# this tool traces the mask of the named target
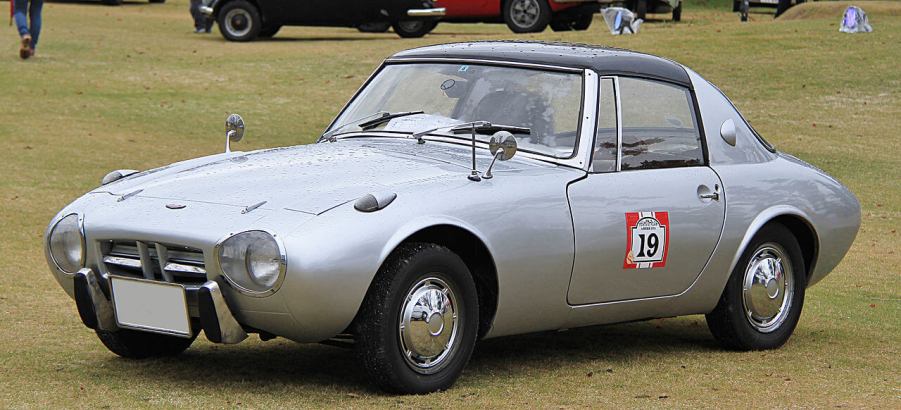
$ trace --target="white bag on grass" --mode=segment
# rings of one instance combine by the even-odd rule
[[[633,12],[625,8],[619,7],[609,7],[602,10],[603,17],[612,35],[629,34],[633,34],[638,32],[643,20],[637,18]]]
[[[872,32],[873,30],[868,21],[866,13],[861,8],[854,6],[849,6],[845,11],[839,31],[846,33],[858,33],[862,32],[865,33]]]

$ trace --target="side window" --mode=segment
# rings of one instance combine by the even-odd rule
[[[595,143],[592,159],[592,172],[611,172],[616,170],[617,137],[616,120],[616,111],[613,79],[601,79],[600,84],[600,94],[598,112],[598,118]]]
[[[704,163],[699,132],[689,91],[685,88],[661,82],[622,77],[619,80],[620,102],[622,106],[622,170],[647,169],[694,166],[700,165]]]

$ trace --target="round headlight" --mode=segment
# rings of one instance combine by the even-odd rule
[[[256,293],[266,293],[274,291],[278,285],[285,271],[285,258],[280,245],[272,235],[264,231],[249,231],[234,235],[225,240],[219,245],[218,254],[219,265],[226,277],[241,290],[251,294]]]
[[[51,256],[55,264],[61,271],[72,274],[84,267],[84,259],[85,255],[84,244],[84,238],[82,234],[81,223],[77,214],[70,214],[59,220],[52,229],[49,236],[49,248]]]

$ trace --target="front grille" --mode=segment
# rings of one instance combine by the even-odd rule
[[[101,242],[102,262],[106,269],[111,274],[190,285],[198,285],[203,283],[207,280],[203,252],[198,249],[182,246],[142,241],[113,240]]]

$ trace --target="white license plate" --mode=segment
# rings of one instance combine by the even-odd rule
[[[146,280],[118,277],[112,276],[111,280],[112,296],[117,323],[122,328],[146,331],[189,338],[192,334],[184,287],[180,285],[156,282]]]

